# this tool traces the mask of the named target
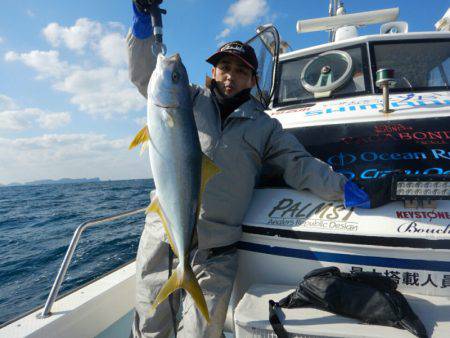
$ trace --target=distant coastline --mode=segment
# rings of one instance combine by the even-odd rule
[[[38,180],[28,182],[24,183],[17,183],[15,182],[7,184],[6,185],[0,184],[0,187],[19,186],[24,186],[45,185],[59,184],[78,183],[100,182],[101,182],[100,178],[96,177],[97,178],[80,178],[76,179],[68,178],[63,178],[55,180],[50,179]]]

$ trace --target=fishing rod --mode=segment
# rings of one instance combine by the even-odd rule
[[[168,12],[166,10],[159,7],[163,0],[133,0],[133,1],[140,12],[150,15],[151,19],[151,23],[153,28],[153,34],[155,38],[154,42],[152,46],[152,51],[154,55],[157,55],[159,52],[165,55],[167,51],[166,45],[163,42],[163,33],[162,14],[166,14]]]

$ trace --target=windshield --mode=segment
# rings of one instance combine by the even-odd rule
[[[385,68],[393,69],[395,73],[395,83],[392,87],[392,91],[403,91],[436,89],[449,89],[450,73],[450,40],[410,41],[401,40],[393,42],[376,42],[371,45],[373,68],[375,70]]]
[[[370,92],[370,85],[368,65],[366,54],[366,50],[364,44],[343,49],[310,55],[282,62],[280,63],[279,80],[279,85],[273,105],[282,105],[307,102],[323,98],[338,97],[361,94]]]
[[[252,95],[261,101],[267,107],[273,94],[273,74],[278,62],[279,36],[277,30],[272,26],[263,26],[258,29],[259,33],[247,42],[249,44],[254,48],[258,61],[258,86],[254,86],[252,89]]]

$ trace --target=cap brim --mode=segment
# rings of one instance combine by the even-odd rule
[[[220,60],[222,58],[225,56],[230,55],[236,57],[241,60],[244,64],[254,71],[256,71],[256,69],[250,63],[240,56],[236,54],[229,51],[219,51],[214,54],[207,59],[206,60],[206,61],[214,66],[218,65],[217,64]]]

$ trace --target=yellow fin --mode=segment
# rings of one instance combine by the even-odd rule
[[[197,219],[198,217],[200,212],[200,208],[202,199],[203,192],[205,191],[206,185],[208,182],[212,177],[220,172],[220,168],[214,164],[215,163],[204,154],[202,154],[202,159],[201,178],[201,182],[197,212]]]
[[[140,150],[140,154],[138,154],[142,157],[147,150],[148,150],[149,146],[149,141],[145,141],[142,145]]]
[[[204,154],[202,154],[202,158],[201,179],[201,183],[200,196],[204,191],[208,182],[212,177],[220,172],[220,168],[214,164],[215,163]]]
[[[167,282],[163,286],[159,292],[155,300],[152,305],[153,309],[154,309],[169,296],[173,292],[180,288],[184,289],[190,294],[194,301],[196,306],[202,314],[208,323],[210,322],[209,312],[207,306],[203,293],[194,273],[189,265],[185,265],[184,271],[181,265],[177,267]]]
[[[150,140],[150,137],[147,125],[145,125],[136,135],[132,142],[131,142],[129,146],[129,150],[130,150],[140,144]]]
[[[159,201],[157,196],[155,196],[151,203],[147,208],[146,210],[146,214],[150,212],[152,212],[157,213],[160,218],[169,241],[169,245],[170,245],[172,250],[177,257],[179,257],[178,253],[175,246],[170,234],[169,229],[168,231],[167,221],[162,210],[160,206]]]

